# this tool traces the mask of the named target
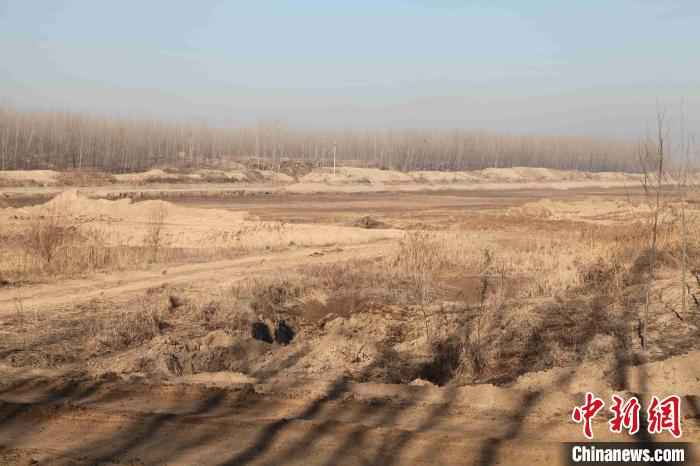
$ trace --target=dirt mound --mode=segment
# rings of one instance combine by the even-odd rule
[[[285,159],[274,161],[269,159],[255,158],[249,158],[242,161],[243,166],[250,170],[257,170],[270,172],[274,172],[285,175],[293,179],[297,179],[311,173],[314,168],[314,164],[309,161]]]
[[[116,182],[115,177],[111,174],[94,170],[76,170],[61,172],[57,184],[64,186],[74,186],[78,187],[97,186],[104,186],[112,184]]]
[[[203,169],[187,168],[154,168],[141,172],[113,174],[85,171],[57,172],[50,170],[8,171],[0,172],[0,187],[35,186],[86,186],[109,185],[115,182],[128,185],[230,183],[288,185],[288,192],[359,192],[363,191],[372,192],[388,190],[403,191],[436,190],[449,189],[499,189],[552,186],[562,189],[587,186],[617,186],[636,185],[640,180],[639,174],[608,172],[594,173],[571,170],[560,170],[532,167],[487,168],[482,170],[458,171],[421,170],[412,172],[355,166],[329,167],[318,167],[308,161],[294,160],[272,160],[251,158],[239,163],[228,163],[215,167]]]
[[[172,203],[161,201],[146,201],[134,204],[131,199],[127,198],[113,201],[101,199],[92,199],[82,195],[75,189],[71,189],[58,195],[44,205],[26,209],[35,213],[39,211],[55,211],[64,215],[70,215],[78,218],[83,221],[98,220],[118,220],[125,219],[143,221],[148,221],[153,215],[153,211],[162,210],[172,214],[183,209],[175,207]]]
[[[581,393],[589,391],[600,394],[623,390],[635,393],[650,393],[662,397],[672,394],[700,394],[700,378],[694,376],[699,352],[695,351],[687,354],[671,357],[662,361],[635,365],[620,365],[613,359],[606,359],[585,362],[580,365],[568,367],[560,367],[547,370],[529,373],[518,378],[509,388],[530,391],[547,390],[557,386],[560,391],[571,393]]]
[[[276,329],[275,343],[264,342],[244,332],[234,333],[219,329],[197,338],[176,332],[158,336],[137,347],[110,356],[93,367],[97,372],[144,373],[168,378],[218,372],[233,372],[271,383],[300,379],[338,377],[344,374],[356,380],[397,383],[408,383],[420,377],[435,383],[442,383],[448,380],[435,370],[434,357],[425,341],[420,322],[403,323],[397,318],[387,319],[379,313],[360,313],[347,318],[336,317],[315,325],[304,324],[292,340],[281,339],[279,325]],[[282,328],[291,329],[286,323]]]
[[[402,172],[389,170],[382,170],[373,168],[339,167],[334,170],[331,168],[323,168],[317,169],[301,178],[300,181],[304,183],[350,184],[385,184],[410,183],[414,180],[407,174]]]
[[[210,372],[230,371],[249,374],[253,372],[259,360],[271,350],[272,345],[257,340],[231,335],[222,330],[216,330],[202,337],[191,339],[168,335],[155,337],[143,347],[131,351],[123,357],[115,358],[114,362],[106,367],[109,370],[120,373],[142,372],[167,376],[178,376]]]
[[[364,216],[356,221],[353,226],[355,226],[367,229],[380,229],[391,228],[387,224],[378,220],[371,216]]]
[[[114,176],[118,182],[129,183],[135,183],[135,184],[151,182],[155,183],[158,182],[176,182],[181,179],[181,176],[177,174],[167,172],[161,169],[152,169],[144,172],[122,174],[118,174]]]
[[[415,182],[421,183],[452,184],[462,183],[463,184],[472,183],[480,181],[479,176],[474,172],[467,172],[461,171],[457,172],[445,171],[414,171],[407,173],[413,178]]]
[[[425,170],[406,172],[373,168],[339,167],[335,170],[325,167],[317,169],[298,179],[298,183],[289,186],[285,191],[294,192],[363,192],[441,190],[446,189],[475,190],[513,189],[555,187],[559,189],[599,186],[603,187],[635,185],[640,179],[640,175],[624,173],[592,173],[573,170],[558,170],[534,167],[489,168],[471,171],[436,171]]]
[[[246,183],[263,182],[286,183],[294,181],[292,177],[279,171],[257,169],[248,169],[241,167],[243,169],[233,170],[207,169],[187,170],[165,169],[152,169],[144,172],[140,172],[114,175],[114,179],[118,182],[131,184],[170,183]]]
[[[13,352],[4,359],[4,362],[14,367],[35,367],[50,368],[57,367],[78,361],[77,355],[64,353],[55,352],[55,348],[48,349],[29,349],[21,349]]]
[[[512,168],[488,168],[482,170],[478,172],[479,177],[484,179],[497,181],[514,182],[518,182],[523,181],[523,177],[516,169]]]

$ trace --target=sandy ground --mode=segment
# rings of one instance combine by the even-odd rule
[[[326,381],[315,384],[305,396],[292,396],[248,384],[232,384],[225,388],[187,383],[161,384],[73,378],[69,375],[41,373],[22,375],[23,391],[4,389],[1,408],[5,419],[1,431],[4,442],[14,446],[3,454],[9,464],[89,464],[151,464],[188,465],[279,464],[507,464],[511,465],[557,463],[557,441],[576,438],[578,428],[562,420],[580,397],[553,384],[548,391],[529,391],[482,386],[446,389],[427,386],[397,386]],[[698,429],[689,414],[685,425],[687,437],[697,439]],[[594,424],[601,440],[614,440],[601,423]],[[687,397],[687,402],[697,415],[697,398]],[[64,397],[59,405],[52,398],[59,389]]]
[[[329,179],[327,171],[300,182],[334,188],[334,193],[286,193],[291,184],[264,195],[229,198],[200,194],[202,187],[193,185],[188,196],[162,195],[190,189],[184,186],[147,187],[172,202],[89,199],[70,190],[52,202],[87,226],[110,231],[109,242],[137,244],[154,208],[166,204],[169,245],[194,249],[214,243],[225,249],[244,243],[240,257],[222,259],[215,256],[192,263],[152,264],[144,268],[57,279],[0,289],[0,464],[14,465],[152,465],[403,464],[488,465],[561,464],[560,441],[582,441],[581,428],[570,421],[571,411],[588,389],[607,400],[612,393],[635,394],[644,400],[672,393],[682,396],[684,441],[700,442],[700,383],[697,315],[675,315],[659,306],[658,322],[648,330],[651,336],[670,331],[683,340],[672,348],[660,347],[653,360],[621,364],[596,328],[596,305],[578,297],[522,299],[500,325],[520,316],[544,337],[552,332],[571,333],[566,312],[593,313],[577,330],[596,330],[582,333],[579,352],[603,355],[579,363],[539,364],[548,354],[512,359],[524,368],[506,383],[448,384],[440,386],[419,377],[404,383],[382,383],[396,356],[377,349],[376,340],[399,338],[386,322],[411,322],[397,347],[416,354],[423,322],[417,315],[403,316],[398,306],[370,307],[356,315],[327,316],[301,329],[294,343],[284,346],[243,339],[228,330],[232,314],[204,319],[208,300],[230,295],[245,281],[281,277],[292,281],[301,269],[326,266],[391,258],[409,229],[430,229],[463,237],[468,248],[533,243],[535,257],[546,237],[577,235],[586,225],[603,229],[628,224],[648,212],[639,199],[640,191],[616,185],[629,179],[571,180],[551,171],[486,171],[479,176],[495,179],[461,191],[421,191],[399,189],[405,177],[385,173],[372,181],[373,192],[362,193],[344,179],[381,174],[343,170],[341,180]],[[164,334],[126,348],[104,351],[94,347],[90,334],[105,332],[98,322],[120,320],[148,300],[171,300]],[[17,228],[47,207],[27,205],[0,210],[2,224]],[[597,440],[619,441],[624,438],[607,432],[604,416],[594,424]],[[103,198],[118,197],[124,187],[80,190]],[[670,276],[658,281],[667,302],[676,303]],[[56,188],[24,187],[12,192],[47,193]],[[501,183],[518,184],[517,190],[498,191]],[[197,318],[206,320],[201,329],[191,330]],[[172,305],[172,295],[183,298],[185,305]],[[462,182],[474,174],[449,174]],[[368,229],[365,216],[379,223]],[[188,371],[183,364],[208,368]],[[503,348],[502,360],[513,358]],[[323,298],[331,309],[333,296]],[[671,440],[666,434],[653,440]]]
[[[62,308],[70,309],[75,306],[95,300],[106,300],[117,305],[149,289],[170,285],[195,283],[207,288],[224,287],[248,277],[252,274],[264,274],[297,267],[308,263],[319,264],[353,259],[372,258],[389,252],[395,243],[384,241],[379,241],[366,244],[337,247],[300,247],[291,251],[273,252],[257,255],[249,255],[243,258],[173,266],[162,266],[151,270],[104,273],[95,277],[13,288],[0,289],[0,316],[6,316],[16,312],[17,299],[21,299],[22,305],[31,312],[57,311]]]

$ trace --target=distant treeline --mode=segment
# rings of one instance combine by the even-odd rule
[[[233,160],[256,157],[266,160],[268,166],[284,159],[306,160],[320,166],[332,166],[334,153],[338,164],[355,164],[404,170],[464,170],[494,167],[530,166],[591,171],[638,171],[637,147],[634,143],[584,137],[507,135],[465,130],[415,130],[319,131],[293,130],[279,124],[265,124],[244,128],[223,128],[204,125],[102,117],[63,112],[32,112],[0,107],[0,169],[94,169],[113,172],[137,171],[155,167],[220,167]]]

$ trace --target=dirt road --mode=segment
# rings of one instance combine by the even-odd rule
[[[109,465],[116,464],[139,465],[376,465],[399,464],[436,465],[492,465],[561,464],[561,441],[580,439],[579,427],[568,421],[571,408],[580,402],[580,394],[566,393],[566,376],[554,379],[547,389],[527,391],[482,385],[467,387],[406,386],[348,382],[342,379],[306,381],[292,389],[275,386],[241,384],[217,387],[175,382],[165,383],[121,380],[107,376],[97,379],[78,374],[0,367],[0,439],[13,449],[0,449],[0,464],[25,465]],[[695,419],[700,413],[700,404],[695,396],[684,397],[685,411],[684,432],[686,440],[699,439],[700,429]],[[595,419],[594,431],[600,441],[621,441],[608,432],[604,421]]]
[[[44,310],[56,311],[62,308],[70,308],[94,299],[109,300],[115,303],[126,302],[131,297],[148,289],[168,284],[172,285],[185,283],[202,287],[211,288],[217,285],[226,285],[251,276],[262,275],[280,270],[288,270],[308,264],[314,264],[375,257],[388,253],[395,243],[391,241],[380,241],[374,243],[323,248],[300,248],[279,252],[273,252],[235,259],[182,265],[143,271],[131,271],[102,274],[84,279],[67,280],[46,284],[0,289],[0,316],[16,312],[19,305],[26,312],[36,312]]]

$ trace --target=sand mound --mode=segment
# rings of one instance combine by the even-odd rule
[[[585,180],[590,178],[590,174],[585,172],[569,171],[535,167],[514,167],[510,168],[489,168],[475,172],[478,177],[485,181],[516,182],[536,182],[575,181]]]
[[[73,189],[64,192],[58,195],[43,205],[31,208],[33,210],[42,210],[47,211],[54,210],[61,214],[65,214],[86,219],[104,219],[108,218],[117,219],[121,219],[126,218],[144,220],[148,217],[149,213],[156,207],[169,208],[172,204],[161,201],[149,201],[137,204],[132,203],[132,200],[127,198],[114,201],[101,199],[93,199],[80,195],[78,190]]]
[[[167,223],[190,219],[195,217],[203,221],[212,221],[220,218],[224,215],[226,221],[242,221],[248,214],[244,212],[233,212],[214,209],[195,209],[177,206],[169,202],[157,200],[145,201],[134,203],[131,199],[127,198],[116,200],[93,199],[80,194],[78,190],[73,189],[61,193],[42,206],[33,207],[29,209],[55,209],[75,216],[100,218],[109,217],[125,220],[150,221],[157,210],[165,210]]]
[[[200,169],[190,172],[172,172],[159,169],[153,169],[143,172],[124,174],[119,174],[114,176],[117,181],[123,183],[135,184],[158,183],[214,183],[261,182],[290,183],[295,179],[286,174],[268,170],[249,170],[245,169],[235,170],[204,169]]]
[[[230,335],[220,329],[202,337],[192,339],[166,335],[156,337],[145,345],[125,353],[106,364],[106,370],[122,373],[142,372],[170,377],[222,371],[242,373],[252,373],[258,361],[272,349],[272,345],[248,338]]]
[[[43,205],[14,209],[3,209],[0,213],[0,220],[27,221],[37,216],[52,215],[63,215],[69,217],[68,222],[93,230],[99,230],[107,244],[137,246],[143,245],[148,233],[161,213],[163,245],[169,247],[194,248],[222,248],[240,251],[251,251],[276,248],[287,248],[292,244],[298,246],[323,246],[364,243],[383,239],[400,237],[402,233],[397,230],[368,229],[338,226],[326,226],[258,221],[249,217],[247,212],[212,209],[204,209],[185,207],[158,200],[135,202],[127,198],[116,200],[94,199],[82,195],[78,190],[72,189],[62,193]]]
[[[426,170],[407,172],[367,168],[339,167],[334,173],[332,169],[326,168],[317,169],[299,179],[299,183],[292,185],[288,191],[301,192],[318,192],[329,191],[329,185],[335,190],[348,190],[352,187],[353,192],[385,190],[402,190],[443,189],[443,185],[450,185],[450,189],[508,189],[508,187],[543,187],[550,185],[563,189],[579,186],[599,185],[603,186],[620,185],[638,182],[640,178],[638,174],[615,173],[593,173],[571,170],[561,170],[533,167],[491,168],[472,171],[434,171]]]
[[[186,375],[174,380],[175,383],[198,384],[217,387],[241,384],[253,384],[257,383],[257,379],[238,372],[222,372],[211,372]]]
[[[413,181],[411,176],[403,172],[370,168],[344,167],[340,167],[336,169],[334,174],[332,168],[324,168],[318,169],[304,176],[299,180],[303,183],[351,184],[381,184],[404,183],[409,183]]]
[[[224,184],[271,185],[284,186],[281,191],[302,193],[325,192],[363,192],[441,190],[445,189],[480,190],[543,188],[569,189],[579,187],[608,187],[634,185],[640,182],[641,175],[611,172],[594,173],[571,170],[561,170],[533,167],[489,168],[471,171],[441,171],[423,170],[408,172],[356,167],[318,168],[312,169],[310,164],[299,163],[305,168],[287,172],[288,165],[260,161],[245,166],[239,165],[224,168],[187,170],[154,168],[143,172],[111,175],[97,174],[82,175],[78,172],[55,172],[47,170],[0,172],[0,187],[37,186],[95,186],[116,183],[128,185],[160,184],[165,185]],[[665,182],[674,183],[669,177]]]
[[[4,171],[0,171],[0,186],[50,186],[58,184],[60,173],[52,170],[6,170]]]
[[[516,182],[523,181],[523,177],[516,169],[512,168],[488,168],[477,172],[478,176],[483,179],[491,181],[495,181]]]
[[[122,174],[115,175],[115,179],[119,182],[134,183],[157,182],[177,182],[181,177],[181,175],[166,172],[161,169],[152,169],[145,172]]]
[[[672,357],[662,361],[633,366],[618,367],[616,362],[611,360],[585,362],[578,366],[553,368],[545,371],[528,373],[520,377],[510,388],[530,391],[551,389],[555,387],[559,390],[571,393],[581,393],[589,391],[597,393],[608,393],[621,390],[637,393],[650,393],[662,397],[672,394],[700,394],[700,378],[695,376],[697,363],[700,352],[695,351],[684,355]],[[567,382],[562,386],[557,384],[562,381]]]
[[[432,171],[413,171],[408,173],[415,182],[420,183],[434,183],[438,184],[449,183],[473,183],[481,180],[475,172],[456,171],[458,172]]]
[[[287,174],[269,170],[258,170],[257,172],[262,176],[265,181],[268,181],[282,183],[291,183],[295,181],[295,178]]]
[[[312,325],[301,316],[293,325],[298,334],[288,345],[262,342],[254,339],[245,332],[231,334],[223,330],[216,330],[200,337],[193,337],[187,334],[169,334],[157,336],[141,346],[108,357],[93,368],[95,372],[142,373],[162,376],[170,379],[178,378],[195,383],[248,383],[241,380],[264,380],[272,384],[285,383],[289,380],[303,380],[348,375],[357,380],[396,383],[408,383],[417,378],[425,378],[431,375],[423,369],[430,361],[422,331],[422,321],[411,322],[401,338],[397,339],[396,328],[402,322],[378,313],[359,313],[347,318],[337,317],[320,326]],[[221,374],[212,377],[211,373],[236,373],[228,376]],[[194,374],[204,374],[194,378]]]

